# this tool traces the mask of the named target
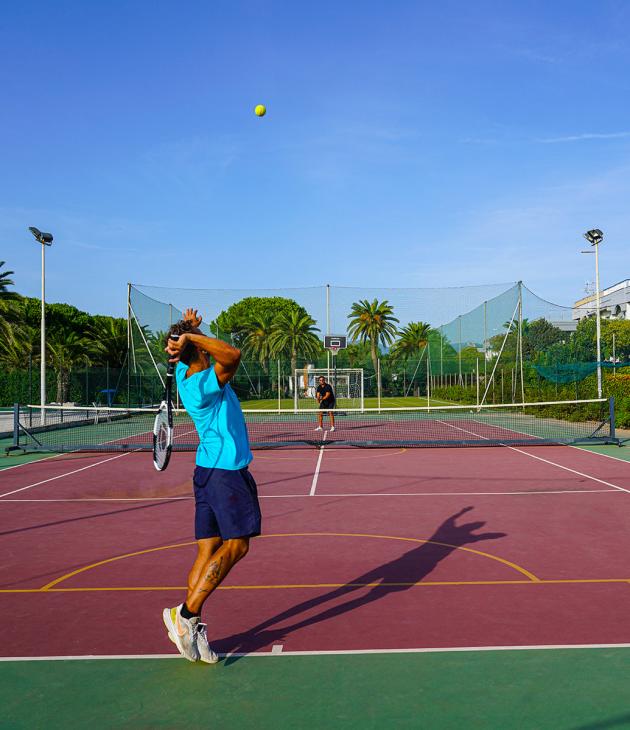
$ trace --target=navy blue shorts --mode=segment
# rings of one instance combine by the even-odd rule
[[[330,410],[335,409],[335,404],[336,406],[335,400],[332,400],[332,402],[329,398],[327,401],[320,401],[319,405],[319,409],[323,409]]]
[[[246,467],[239,470],[229,470],[196,466],[193,479],[195,502],[195,540],[221,536],[223,540],[260,535],[261,530],[261,513],[259,505],[255,480]]]

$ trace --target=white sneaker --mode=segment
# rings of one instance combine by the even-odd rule
[[[335,427],[333,425],[329,430],[331,431],[329,432],[333,432],[335,431]]]
[[[315,429],[313,430],[317,431],[321,431],[323,430],[321,426],[319,426]]]
[[[163,610],[163,620],[169,634],[169,638],[174,642],[181,655],[192,662],[197,662],[200,658],[196,640],[197,627],[200,621],[199,617],[194,617],[188,620],[181,616],[182,603],[178,606],[173,608],[167,608]]]
[[[219,655],[209,646],[207,636],[207,624],[199,623],[197,627],[197,632],[196,634],[197,640],[196,644],[198,649],[201,661],[210,664],[216,664],[219,660]]]

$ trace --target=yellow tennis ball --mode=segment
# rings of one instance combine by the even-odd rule
[[[266,107],[261,104],[257,104],[255,108],[255,114],[260,117],[264,116],[266,113]]]

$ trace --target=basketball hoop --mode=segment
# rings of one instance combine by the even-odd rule
[[[329,349],[333,357],[336,356],[340,348],[336,346],[330,346]]]

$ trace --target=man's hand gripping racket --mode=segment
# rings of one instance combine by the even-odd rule
[[[171,335],[167,349],[170,356],[167,368],[164,398],[160,405],[154,422],[153,439],[153,460],[156,470],[162,471],[167,468],[172,450],[173,440],[173,417],[172,394],[172,385],[175,367],[179,358],[180,342],[180,335]],[[170,346],[172,341],[176,347]]]

